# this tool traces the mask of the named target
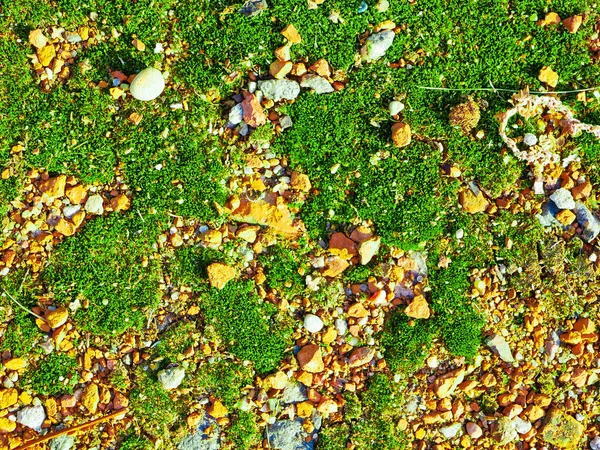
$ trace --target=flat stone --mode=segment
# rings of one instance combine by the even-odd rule
[[[27,366],[27,362],[25,359],[16,357],[18,358],[12,358],[4,362],[4,367],[8,370],[13,371],[17,371],[22,369],[26,367]]]
[[[62,306],[52,311],[48,311],[45,316],[48,326],[54,329],[59,327],[66,323],[69,315],[67,307]]]
[[[41,193],[47,198],[55,199],[65,196],[66,176],[64,175],[58,175],[60,176],[49,178],[46,180],[41,182],[38,186]]]
[[[385,30],[380,32],[372,34],[368,37],[364,45],[361,50],[361,59],[366,62],[371,62],[381,58],[393,43],[396,34],[390,30]]]
[[[324,58],[320,58],[308,68],[322,77],[327,77],[331,76],[331,72],[329,64]]]
[[[577,221],[582,228],[582,239],[588,243],[594,240],[600,233],[600,222],[596,216],[590,212],[588,208],[584,204],[580,203],[576,203],[575,209],[576,217]]]
[[[236,125],[242,122],[243,118],[243,111],[242,104],[238,103],[231,109],[228,117],[228,121],[233,125]]]
[[[360,347],[353,350],[348,359],[348,364],[350,368],[359,367],[367,364],[371,362],[375,355],[375,350],[370,347]]]
[[[476,439],[480,438],[482,436],[483,432],[481,427],[475,423],[474,422],[471,422],[467,423],[466,428],[467,433],[471,438]]]
[[[30,32],[28,37],[29,43],[38,49],[40,49],[44,47],[48,42],[48,40],[40,29],[35,29]]]
[[[258,87],[263,93],[265,98],[276,101],[285,100],[293,100],[300,94],[300,86],[296,81],[287,79],[275,80],[258,81]]]
[[[514,359],[512,355],[511,350],[508,344],[504,338],[501,335],[495,334],[486,340],[486,345],[504,361],[509,363],[513,363]]]
[[[310,445],[307,439],[310,435],[304,430],[301,420],[280,420],[271,425],[267,425],[265,429],[266,438],[271,449],[278,450],[308,450],[314,448],[314,444]]]
[[[570,17],[563,20],[562,22],[563,26],[567,29],[569,33],[576,33],[579,29],[582,23],[583,19],[584,18],[580,15],[575,15]]]
[[[296,44],[300,43],[302,40],[300,35],[296,28],[295,28],[293,24],[290,24],[284,28],[281,32],[282,35],[291,42],[291,43]]]
[[[557,408],[553,408],[547,412],[541,432],[542,439],[546,442],[561,448],[568,448],[575,447],[581,440],[584,430],[584,426],[570,415],[566,414]]]
[[[572,195],[570,191],[564,188],[560,188],[553,193],[550,198],[559,209],[566,210],[576,209],[576,205]]]
[[[50,450],[70,450],[74,447],[75,441],[73,437],[69,435],[62,435],[50,441]]]
[[[26,407],[20,410],[17,414],[17,422],[24,426],[25,426],[39,432],[41,431],[41,428],[46,418],[46,414],[43,406],[39,405],[40,406],[32,406]]]
[[[317,316],[313,314],[307,314],[304,319],[304,328],[311,333],[316,333],[322,330],[324,325],[322,320]]]
[[[350,265],[350,263],[344,259],[337,256],[332,256],[327,258],[326,265],[324,270],[322,270],[322,275],[325,277],[335,278],[346,270]]]
[[[336,91],[328,80],[318,75],[314,74],[307,74],[302,77],[300,85],[301,87],[313,89],[316,94],[327,94]]]
[[[553,71],[550,67],[544,66],[539,73],[538,78],[541,82],[546,84],[551,87],[557,87],[559,77],[557,73]]]
[[[532,424],[530,421],[522,419],[522,418],[518,416],[513,418],[513,422],[518,433],[521,434],[525,434],[529,432],[532,428]]]
[[[432,388],[434,392],[440,399],[448,397],[455,391],[459,384],[463,382],[464,378],[466,372],[464,368],[459,368],[448,373],[442,376],[437,378],[432,384]]]
[[[66,188],[66,195],[70,202],[74,205],[79,205],[86,196],[86,192],[85,188],[81,185],[77,185],[72,187]]]
[[[398,101],[391,101],[389,105],[389,110],[391,115],[394,116],[398,115],[404,108],[404,104],[402,102]]]
[[[116,212],[125,211],[129,209],[131,205],[131,199],[124,194],[120,194],[111,199],[110,202],[111,207],[115,213]]]
[[[401,148],[406,146],[411,143],[412,135],[411,129],[409,125],[402,122],[398,122],[393,124],[391,128],[392,138],[395,147]]]
[[[285,204],[273,205],[262,200],[251,201],[246,199],[242,199],[239,206],[232,212],[230,218],[235,221],[241,222],[268,226],[278,233],[290,237],[294,237],[298,235],[303,231],[303,227],[301,223],[294,223],[293,219],[289,210]]]
[[[281,60],[277,59],[270,64],[269,73],[276,79],[281,79],[285,78],[285,76],[291,72],[293,65],[292,61]]]
[[[0,433],[6,433],[4,434],[12,433],[16,428],[16,422],[5,417],[1,417],[3,418],[0,418]]]
[[[97,412],[97,408],[100,400],[99,395],[99,387],[94,383],[90,383],[86,388],[81,398],[81,402],[83,406],[87,409],[89,413],[94,414]]]
[[[476,195],[472,190],[468,188],[459,193],[459,202],[463,208],[467,213],[473,214],[483,212],[486,210],[489,205],[488,201],[480,190]]]
[[[43,67],[48,67],[56,55],[56,52],[53,44],[48,44],[43,47],[37,50],[37,56],[40,63]]]
[[[492,436],[501,446],[518,439],[518,434],[515,425],[512,420],[507,417],[500,417],[493,426]]]
[[[451,439],[455,437],[459,434],[462,429],[462,424],[460,423],[455,423],[450,425],[443,427],[439,429],[440,433],[447,439]]]
[[[219,438],[220,432],[220,428],[215,419],[211,418],[205,413],[200,422],[193,431],[184,437],[177,446],[177,450],[220,450],[220,442]]]
[[[324,369],[324,364],[322,359],[320,347],[315,344],[307,344],[298,352],[297,357],[299,365],[301,369],[311,373],[321,373]]]
[[[345,251],[347,255],[354,256],[358,254],[358,251],[356,243],[347,237],[344,233],[336,232],[331,236],[329,244],[329,250],[336,250],[335,254],[344,257],[343,252]]]
[[[225,264],[221,263],[211,263],[207,268],[208,275],[209,281],[212,287],[219,289],[223,289],[227,282],[234,278],[237,273],[236,269]]]
[[[431,316],[431,311],[427,302],[424,296],[420,295],[415,297],[408,307],[404,311],[406,315],[412,318],[421,319],[427,319]]]
[[[154,68],[146,68],[137,74],[130,85],[130,91],[133,97],[142,101],[148,101],[153,100],[159,96],[163,91],[165,87],[165,81],[161,72]]]
[[[173,367],[159,371],[157,375],[158,380],[161,384],[165,390],[176,389],[180,385],[183,380],[185,376],[185,370],[181,367]]]
[[[13,388],[7,389],[0,389],[0,410],[6,409],[12,406],[18,402],[19,395],[17,390]]]
[[[100,195],[96,194],[89,197],[86,202],[84,208],[87,213],[98,215],[102,215],[104,212],[103,204],[104,200]]]
[[[215,400],[211,405],[208,410],[208,414],[214,418],[217,419],[225,417],[228,415],[228,411],[226,407],[223,405],[221,401],[217,400]]]
[[[575,221],[576,217],[576,215],[571,211],[566,209],[560,211],[556,214],[556,218],[562,225],[567,226],[571,224]]]
[[[295,190],[305,192],[309,192],[312,187],[309,177],[305,174],[300,173],[296,172],[292,172],[291,181],[291,187]]]
[[[245,123],[254,128],[264,124],[266,121],[266,116],[263,111],[262,107],[256,96],[252,94],[246,94],[244,99],[241,104],[243,113],[243,119]]]
[[[264,11],[268,9],[268,5],[266,0],[247,0],[244,4],[240,10],[240,13],[246,16],[251,17],[256,16],[260,14]]]

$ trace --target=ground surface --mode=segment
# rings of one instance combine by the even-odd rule
[[[600,79],[598,5],[582,0],[399,1],[271,0],[237,3],[227,0],[22,0],[0,2],[0,289],[0,449],[311,449],[600,448],[598,335],[597,184],[600,180],[600,90],[594,90]],[[167,83],[163,93],[152,101],[136,100],[128,89],[137,73],[148,66],[160,70]],[[287,99],[272,98],[273,85],[288,87]]]

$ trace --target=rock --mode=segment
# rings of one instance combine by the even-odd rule
[[[305,174],[302,174],[297,172],[293,172],[291,178],[291,187],[295,190],[305,192],[309,192],[312,187],[309,177]]]
[[[16,422],[5,417],[1,417],[3,418],[0,418],[0,434],[5,434],[12,433],[16,428]]]
[[[344,336],[348,330],[348,326],[346,320],[342,319],[336,319],[334,323],[337,332],[340,336]]]
[[[208,414],[214,418],[217,419],[225,417],[228,415],[228,411],[226,407],[223,405],[221,401],[217,400],[215,400],[211,405],[208,410]]]
[[[464,378],[466,372],[464,368],[460,368],[452,371],[442,376],[437,378],[432,384],[432,388],[434,392],[440,399],[445,398],[451,395],[455,391],[459,384],[463,382]]]
[[[86,202],[84,208],[87,213],[98,215],[102,215],[104,212],[103,204],[104,200],[100,195],[96,194],[89,197]]]
[[[32,406],[26,407],[20,410],[17,414],[17,422],[24,426],[25,426],[39,432],[41,431],[41,428],[46,418],[46,414],[43,406],[39,405],[40,406]]]
[[[497,441],[500,446],[505,445],[519,438],[513,421],[506,417],[500,417],[496,422],[493,429],[492,434],[493,439]]]
[[[131,205],[131,201],[128,196],[124,194],[120,194],[110,200],[110,205],[114,212],[116,212],[125,211],[129,209]]]
[[[79,205],[69,205],[63,208],[63,215],[68,219],[70,219],[81,210],[81,206]]]
[[[241,103],[237,103],[231,110],[228,117],[228,120],[232,125],[236,125],[242,122],[243,118],[243,108]]]
[[[371,362],[375,355],[375,350],[370,347],[360,347],[353,350],[348,359],[348,364],[350,368],[359,367],[367,364]]]
[[[183,380],[185,376],[185,370],[181,367],[172,367],[159,371],[157,377],[162,386],[165,390],[176,389],[180,385]]]
[[[480,119],[480,109],[477,103],[470,98],[467,102],[456,105],[451,110],[449,119],[451,125],[459,127],[463,133],[468,133],[476,127]]]
[[[70,450],[74,447],[75,441],[73,437],[69,435],[62,435],[50,441],[50,450]]]
[[[237,273],[236,269],[225,264],[221,263],[211,263],[207,268],[208,275],[209,281],[212,287],[219,289],[223,289],[227,282],[234,278]]]
[[[277,59],[281,61],[290,61],[291,57],[290,48],[290,46],[291,45],[287,44],[283,46],[278,48],[274,51],[274,54]],[[292,63],[292,69],[290,70],[293,70],[293,65]]]
[[[48,326],[53,329],[57,328],[63,325],[68,319],[69,313],[66,307],[62,306],[52,311],[47,312],[45,316]]]
[[[306,442],[310,435],[304,430],[301,420],[280,420],[271,425],[266,426],[265,432],[269,447],[275,450],[305,450],[312,449],[315,445]]]
[[[567,29],[569,33],[576,33],[580,27],[582,23],[582,16],[580,15],[574,15],[574,16],[567,18],[562,21],[563,26]]]
[[[56,54],[55,48],[54,48],[53,44],[48,44],[43,47],[38,49],[36,53],[39,61],[42,66],[46,67],[50,66],[51,62],[55,58]]]
[[[99,389],[97,384],[91,382],[86,388],[81,398],[81,402],[83,406],[87,409],[89,413],[94,414],[96,413],[100,398],[99,397]]]
[[[389,110],[391,115],[394,116],[398,115],[404,108],[404,104],[399,101],[391,101],[389,105]]]
[[[465,189],[459,193],[459,202],[463,208],[467,213],[473,214],[483,212],[489,207],[489,203],[481,191],[478,191],[477,195],[470,189]]]
[[[582,228],[582,239],[588,243],[592,241],[597,237],[600,232],[600,222],[589,210],[584,204],[576,202],[575,210],[577,221]]]
[[[505,339],[501,335],[495,334],[486,340],[486,345],[504,361],[509,363],[513,363],[514,359],[509,346]]]
[[[320,347],[314,344],[307,344],[298,352],[297,357],[299,364],[301,369],[311,373],[318,373],[324,371],[324,364],[322,359]]]
[[[193,431],[182,439],[177,446],[177,450],[220,450],[220,440],[219,442],[220,429],[215,419],[210,418],[208,415],[204,414],[200,422]]]
[[[28,39],[30,44],[39,49],[43,48],[48,42],[48,40],[40,29],[35,29],[37,30],[32,30],[29,34]]]
[[[305,401],[308,399],[307,390],[306,386],[299,383],[289,383],[285,389],[281,398],[282,404],[286,404],[297,403]]]
[[[375,7],[377,11],[381,13],[386,12],[389,8],[389,1],[387,0],[379,0],[376,5]]]
[[[265,378],[266,385],[272,389],[283,390],[287,387],[289,383],[289,379],[285,372],[281,371],[277,371],[276,373],[272,374]]]
[[[317,316],[313,314],[309,314],[305,316],[304,321],[304,325],[305,329],[311,333],[316,333],[322,330],[322,329],[324,325],[322,320]]]
[[[329,81],[322,77],[318,75],[314,74],[307,74],[302,77],[300,85],[302,87],[309,88],[314,90],[316,94],[325,94],[334,92],[335,90]]]
[[[326,77],[326,78],[331,76],[331,72],[329,64],[324,58],[321,58],[318,60],[309,67],[309,71],[310,70],[316,73],[322,77]]]
[[[161,72],[154,68],[146,68],[136,75],[130,86],[130,91],[133,97],[142,101],[148,101],[153,100],[159,96],[163,91],[165,87],[165,81]]]
[[[258,81],[258,87],[263,93],[265,98],[276,101],[276,102],[283,99],[288,100],[293,100],[300,94],[300,86],[296,81],[286,79],[274,80]]]
[[[377,253],[379,249],[381,240],[380,237],[373,237],[362,242],[359,247],[360,263],[362,265],[367,265]]]
[[[51,178],[41,182],[38,187],[44,198],[56,199],[65,196],[66,175],[59,175],[59,176]]]
[[[521,434],[525,434],[529,432],[532,428],[533,427],[530,421],[525,420],[518,416],[513,418],[513,422],[518,433]]]
[[[551,87],[555,87],[558,83],[558,74],[549,67],[545,65],[540,71],[538,77],[539,80],[544,83]]]
[[[326,259],[326,266],[324,270],[322,270],[322,274],[324,277],[335,278],[346,270],[350,265],[350,263],[344,259],[337,256],[331,256]]]
[[[302,232],[304,226],[300,223],[294,223],[293,219],[289,210],[284,203],[276,205],[271,204],[263,200],[254,200],[242,199],[239,205],[231,214],[231,219],[235,221],[268,226],[278,233],[288,237],[295,237]]]
[[[292,127],[293,123],[291,117],[288,115],[283,115],[285,116],[281,116],[279,120],[279,123],[282,129],[286,129]]]
[[[255,95],[251,94],[246,94],[245,99],[241,102],[243,114],[243,119],[245,123],[254,128],[264,124],[266,121],[266,116],[263,111],[262,107]]]
[[[113,400],[113,404],[114,410],[118,410],[126,408],[129,404],[129,399],[123,394],[118,391],[115,391]]]
[[[291,42],[291,43],[296,44],[300,43],[302,39],[296,28],[295,28],[293,24],[290,24],[284,28],[281,32],[282,35]]]
[[[55,226],[55,230],[65,236],[71,236],[76,232],[76,228],[73,223],[69,222],[69,221],[62,218],[61,217]]]
[[[406,315],[412,318],[421,319],[427,319],[431,316],[431,311],[428,305],[427,301],[424,296],[418,294],[413,300],[408,307],[404,311]]]
[[[333,327],[329,327],[326,331],[322,336],[322,342],[329,345],[330,344],[335,341],[336,337],[337,338],[338,334],[335,328]]]
[[[409,125],[401,122],[398,122],[391,126],[392,139],[394,146],[400,148],[404,147],[410,144],[412,135],[411,129]]]
[[[556,408],[552,408],[547,412],[541,432],[541,436],[544,441],[552,445],[562,448],[566,448],[575,447],[581,440],[584,430],[583,425],[575,419],[569,415]]]
[[[6,409],[14,405],[18,402],[18,397],[19,395],[17,390],[13,388],[5,389],[0,390],[0,410]]]
[[[22,369],[26,367],[27,363],[25,359],[21,358],[13,358],[4,362],[4,367],[8,370],[13,371],[17,371]]]
[[[564,210],[568,210],[575,209],[576,205],[572,195],[570,191],[564,188],[561,188],[557,190],[550,196],[550,200],[555,204],[557,208]]]
[[[366,62],[371,62],[381,58],[393,43],[396,34],[390,30],[385,30],[380,32],[372,34],[368,37],[364,45],[361,50],[361,59]]]
[[[589,443],[590,445],[590,449],[593,450],[600,450],[600,437],[596,437]]]
[[[239,238],[249,243],[253,243],[256,241],[258,232],[260,231],[260,226],[255,225],[253,226],[246,226],[242,228],[237,230],[236,235]]]
[[[291,61],[285,60],[281,60],[277,59],[270,64],[269,73],[276,79],[283,79],[292,70],[293,64]]]
[[[461,423],[455,423],[450,425],[440,428],[440,433],[447,439],[451,439],[455,437],[462,429],[462,427]]]
[[[466,430],[469,436],[473,439],[477,439],[481,437],[483,433],[483,432],[480,426],[473,422],[468,422],[466,426]]]
[[[343,257],[349,255],[354,256],[358,254],[356,243],[347,237],[344,233],[340,232],[336,232],[331,235],[329,246],[329,250],[336,250],[331,253],[337,254]]]
[[[576,217],[574,213],[569,210],[561,210],[556,214],[556,218],[562,225],[567,226],[571,224],[575,221]]]
[[[526,133],[523,138],[523,143],[528,146],[532,146],[536,145],[538,141],[537,136],[531,133]]]
[[[580,184],[579,184],[571,189],[571,193],[574,199],[577,200],[581,200],[586,198],[590,196],[592,188],[592,184],[588,181],[586,181]]]
[[[252,17],[260,14],[264,11],[268,9],[268,5],[266,0],[248,0],[243,5],[239,12],[245,16]]]
[[[553,12],[550,12],[546,14],[545,18],[537,22],[537,25],[540,26],[545,27],[543,26],[553,25],[557,24],[561,22],[561,18],[560,17],[557,13]]]
[[[85,188],[81,185],[77,185],[72,187],[67,188],[65,192],[68,199],[74,205],[79,205],[86,196],[86,192]]]

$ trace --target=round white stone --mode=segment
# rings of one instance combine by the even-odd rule
[[[537,136],[531,133],[526,133],[524,136],[523,141],[525,145],[529,146],[533,146],[537,144],[538,141]]]
[[[304,321],[304,326],[306,330],[312,333],[316,333],[322,330],[322,329],[324,325],[322,320],[317,316],[313,314],[309,314],[305,316]]]
[[[161,72],[154,68],[146,68],[139,73],[134,79],[130,86],[130,91],[134,98],[144,101],[149,101],[158,97],[163,91],[165,86],[165,82]]]
[[[389,110],[391,115],[394,116],[400,113],[404,108],[404,104],[399,101],[392,101],[389,105]]]

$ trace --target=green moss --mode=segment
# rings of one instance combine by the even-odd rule
[[[125,438],[121,443],[118,450],[153,450],[154,446],[151,441],[144,437],[140,436],[130,435]]]
[[[259,255],[258,259],[263,266],[268,286],[287,296],[290,299],[303,293],[305,288],[305,276],[299,273],[308,273],[308,266],[306,262],[305,252],[301,249],[296,249],[286,248],[279,244],[269,247],[267,251]]]
[[[207,294],[202,296],[200,306],[207,323],[213,326],[222,341],[227,347],[229,351],[240,359],[252,361],[257,372],[264,373],[274,369],[283,356],[287,345],[286,340],[290,333],[290,329],[283,329],[276,321],[277,310],[275,306],[264,302],[256,293],[252,282],[236,282],[232,280],[228,282],[222,290],[212,288]]]
[[[227,438],[231,441],[233,449],[247,450],[255,448],[260,444],[262,436],[257,421],[257,416],[251,412],[239,411],[232,421],[232,422],[227,431]]]
[[[353,420],[357,419],[361,416],[362,412],[362,405],[356,393],[349,392],[344,395],[345,404],[344,417],[348,420]]]
[[[41,338],[42,334],[36,325],[34,317],[20,309],[15,309],[15,317],[8,323],[6,331],[0,339],[0,349],[3,351],[11,351],[14,357],[22,357],[28,354],[34,346]]]
[[[343,423],[341,424],[331,424],[323,427],[319,433],[319,438],[316,446],[317,450],[342,450],[346,449],[350,433],[350,428],[348,424]]]
[[[198,369],[190,384],[195,388],[199,389],[204,393],[210,393],[220,400],[229,410],[232,410],[241,397],[242,388],[251,384],[253,380],[251,368],[239,363],[228,360],[218,360],[213,362],[209,362]]]
[[[56,249],[51,258],[51,263],[41,276],[59,303],[67,303],[79,298],[82,302],[89,301],[89,306],[79,308],[75,315],[76,322],[84,330],[103,335],[117,335],[130,328],[140,328],[145,322],[145,309],[155,308],[159,300],[158,280],[160,275],[159,263],[154,259],[148,259],[148,265],[144,268],[141,261],[152,252],[151,244],[156,235],[156,224],[151,224],[151,217],[144,223],[132,214],[128,216],[114,214],[91,220],[80,233],[65,241]]]
[[[196,328],[192,322],[182,321],[172,325],[163,333],[159,337],[159,342],[154,349],[156,357],[165,359],[163,361],[164,365],[177,362],[187,349],[193,345],[195,341],[194,335]]]
[[[42,359],[36,367],[28,370],[19,381],[22,386],[29,386],[36,393],[42,395],[57,395],[67,393],[72,395],[74,386],[79,382],[78,364],[77,360],[73,357],[64,354],[56,353],[52,353]]]

